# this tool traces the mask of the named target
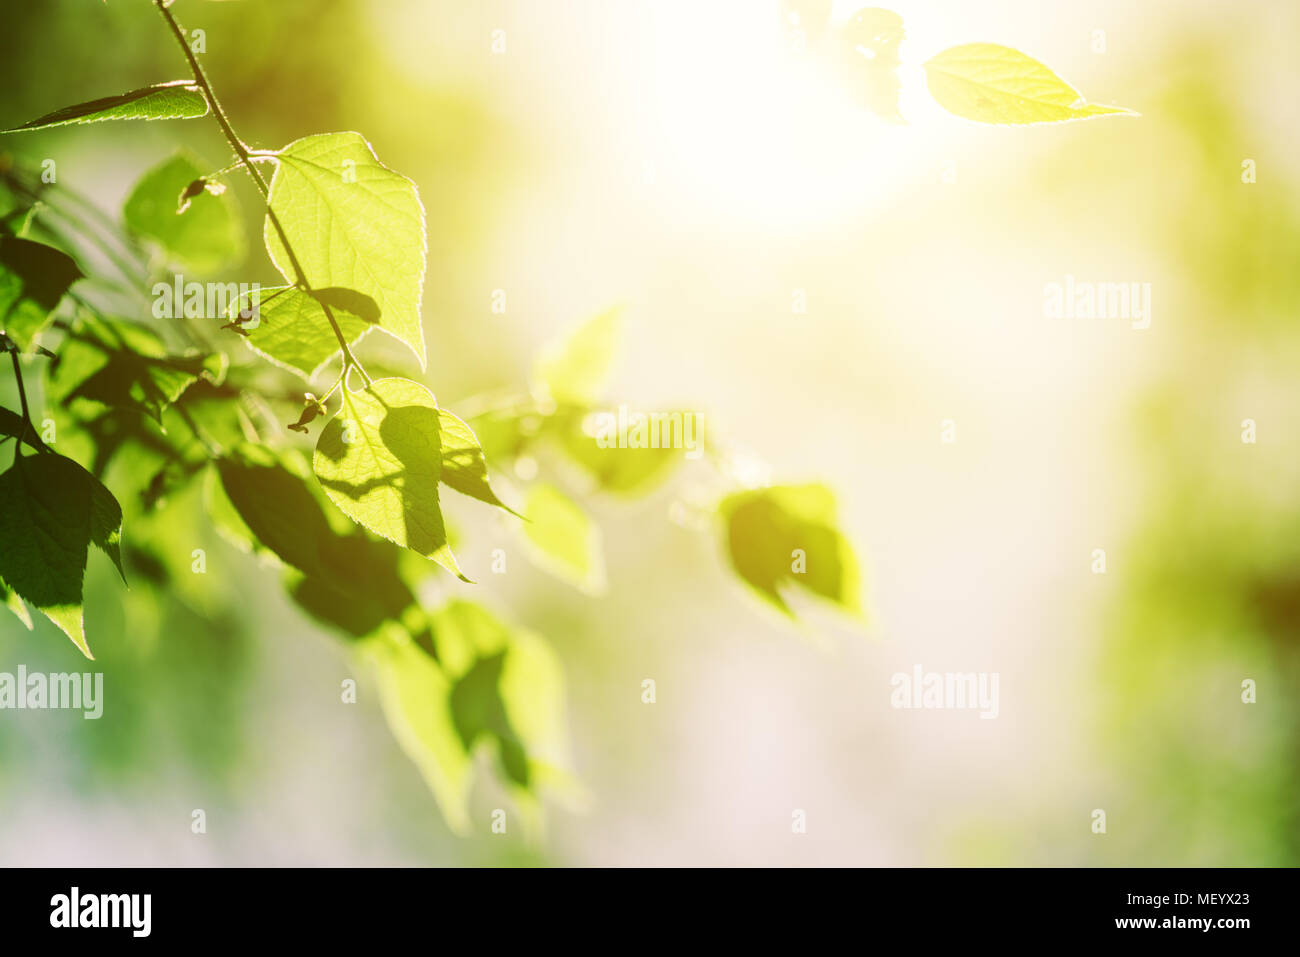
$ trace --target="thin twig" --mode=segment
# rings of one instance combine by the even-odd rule
[[[267,214],[289,259],[297,279],[297,284],[309,294],[312,288],[286,234],[277,214],[271,205],[269,187],[248,148],[236,134],[217,98],[202,67],[187,42],[184,32],[169,9],[170,0],[154,0],[156,6],[167,23],[189,64],[196,84],[200,86],[228,142],[260,190],[267,205]],[[341,346],[345,367],[355,367],[368,386],[371,379],[352,352],[329,306],[322,302],[321,306]]]

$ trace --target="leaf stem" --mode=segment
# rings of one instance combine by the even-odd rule
[[[14,450],[14,464],[18,463],[21,453],[21,448],[29,430],[35,435],[35,429],[30,417],[29,405],[19,358],[17,344],[12,344],[9,349],[21,405],[21,412],[23,419],[23,427],[17,439]]]
[[[209,82],[203,69],[186,40],[185,33],[169,9],[171,0],[154,0],[155,5],[168,25],[188,62],[196,84],[201,88],[229,144],[258,187],[267,205],[267,214],[289,259],[299,286],[310,294],[312,288],[277,215],[270,203],[269,185],[255,164],[253,154],[237,135]],[[339,342],[343,356],[345,369],[356,368],[368,386],[372,379],[352,353],[349,345],[329,306],[322,302],[321,306]],[[273,158],[268,154],[257,150],[257,159]]]

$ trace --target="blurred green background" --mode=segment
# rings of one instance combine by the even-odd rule
[[[574,321],[621,301],[629,321],[616,387],[648,408],[694,408],[783,482],[823,478],[836,488],[865,572],[871,623],[866,635],[821,618],[811,642],[774,620],[735,583],[716,540],[681,518],[712,491],[683,480],[642,503],[590,502],[604,530],[609,590],[588,597],[515,558],[514,520],[452,510],[471,577],[505,547],[511,569],[469,592],[552,640],[565,665],[576,771],[593,796],[589,808],[553,807],[545,836],[490,835],[487,814],[502,798],[488,774],[474,793],[477,837],[452,837],[344,645],[289,606],[276,573],[220,542],[193,496],[175,498],[149,528],[124,528],[176,549],[207,548],[210,572],[200,581],[124,593],[106,561],[90,560],[85,613],[107,692],[101,721],[62,712],[0,713],[0,862],[7,864],[884,864],[1292,865],[1300,862],[1300,329],[1300,201],[1295,4],[1254,2],[892,3],[905,21],[902,126],[885,125],[858,107],[843,78],[787,51],[777,2],[177,0],[176,16],[206,33],[205,67],[245,140],[268,149],[318,131],[361,130],[387,165],[415,179],[428,210],[430,263],[424,302],[429,384],[444,405],[523,382],[537,349]],[[10,126],[63,105],[185,75],[184,63],[146,0],[50,0],[8,7],[0,43],[0,120]],[[1093,100],[1129,106],[1143,116],[1027,129],[976,127],[930,104],[918,63],[949,45],[978,40],[1014,45],[1050,65]],[[183,144],[216,169],[229,161],[216,124],[202,121],[69,127],[0,142],[27,163],[55,157],[61,181],[115,215],[136,177]],[[1001,674],[1001,715],[891,710],[889,676],[923,668]],[[1152,324],[1043,318],[1043,286],[1066,277],[1153,284]],[[81,658],[47,621],[32,633],[0,620],[0,670],[74,670]],[[237,183],[252,252],[228,278],[270,283],[254,190]],[[358,704],[339,703],[340,680],[359,678]],[[190,834],[191,809],[207,810],[208,834]],[[791,809],[807,810],[808,833],[791,834]],[[641,704],[642,679],[657,680],[658,703]],[[491,312],[492,290],[507,289],[507,313]],[[1092,574],[1093,549],[1107,550],[1107,574]],[[1245,418],[1258,423],[1258,443],[1240,441]],[[1257,682],[1258,702],[1242,704],[1242,680]],[[1107,834],[1092,833],[1092,810],[1106,810]],[[956,422],[957,443],[940,443],[943,420]],[[859,5],[835,2],[837,22]]]

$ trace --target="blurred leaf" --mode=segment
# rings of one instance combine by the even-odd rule
[[[45,453],[18,459],[0,478],[0,500],[6,504],[0,511],[0,579],[54,622],[88,658],[93,658],[86,643],[82,614],[82,582],[89,546],[92,542],[109,554],[121,570],[119,548],[121,512],[116,500],[98,481],[76,463],[60,455]]]
[[[526,788],[529,783],[528,769],[525,751],[510,723],[500,696],[499,687],[505,652],[480,658],[453,686],[450,697],[454,724],[467,751],[472,751],[476,740],[483,736],[495,739],[502,766],[509,779]]]
[[[134,234],[154,241],[161,246],[169,261],[200,274],[214,272],[242,258],[244,251],[244,237],[240,221],[229,190],[217,195],[202,189],[192,195],[182,213],[181,197],[203,172],[189,154],[180,152],[148,171],[136,184],[125,203],[123,211],[125,225]]]
[[[520,456],[538,434],[544,419],[540,414],[522,413],[512,408],[490,409],[473,416],[469,423],[478,440],[486,459],[500,466]]]
[[[491,505],[498,506],[514,514],[518,515],[498,498],[489,483],[485,457],[473,430],[462,420],[446,410],[439,410],[439,416],[442,452],[442,466],[441,481],[452,489]]]
[[[271,183],[270,204],[276,213],[311,287],[341,287],[359,292],[373,300],[380,310],[379,327],[412,348],[424,368],[426,357],[420,313],[426,258],[425,212],[414,183],[381,164],[362,135],[350,132],[310,136],[293,142],[277,153],[278,164]],[[298,282],[292,264],[268,216],[264,229],[265,241],[273,262],[290,283]]]
[[[35,338],[45,327],[71,284],[83,276],[75,261],[62,251],[47,245],[9,235],[0,235],[0,328],[24,351],[30,350]]]
[[[1107,115],[1137,115],[1124,108],[1087,103],[1080,93],[1040,62],[1015,49],[994,44],[974,43],[949,48],[924,63],[930,93],[940,105],[957,116],[984,123],[1018,125],[1061,122]]]
[[[838,530],[834,496],[824,485],[810,484],[797,486],[778,486],[736,493],[725,498],[718,509],[725,522],[728,553],[736,573],[763,599],[791,617],[795,617],[780,591],[782,586],[796,585],[830,601],[849,613],[859,617],[861,582],[857,561],[848,542]]]
[[[658,448],[630,448],[602,447],[593,433],[592,415],[614,415],[613,412],[593,413],[579,409],[562,411],[553,416],[547,430],[556,436],[565,453],[591,475],[604,491],[626,495],[645,494],[668,478],[684,457],[684,450],[662,443]],[[673,413],[684,416],[690,413]]]
[[[530,488],[524,506],[525,523],[522,528],[525,538],[532,546],[539,563],[554,574],[584,590],[595,593],[603,590],[605,582],[603,560],[599,530],[574,502],[553,486],[539,482]]]
[[[471,783],[473,750],[485,742],[494,749],[516,801],[526,801],[541,789],[573,788],[566,769],[568,762],[562,667],[550,646],[529,631],[512,628],[480,605],[455,600],[431,615],[437,650],[436,661],[396,631],[376,638],[364,646],[379,672],[383,708],[395,736],[422,773],[453,830],[463,834],[468,828],[467,804]]]
[[[448,545],[438,495],[438,484],[443,470],[439,412],[435,398],[423,385],[400,377],[375,380],[365,389],[355,393],[344,388],[342,410],[321,429],[312,466],[329,499],[350,517],[380,536],[432,559],[465,580]]]
[[[899,123],[904,122],[898,107],[902,84],[897,72],[900,65],[899,47],[905,35],[903,19],[895,13],[877,7],[860,10],[842,29],[840,39],[848,71],[846,79],[852,92],[862,104],[883,119]]]
[[[390,729],[405,753],[416,765],[438,804],[450,828],[462,835],[469,830],[468,797],[472,768],[471,759],[455,727],[448,699],[451,683],[433,658],[423,652],[404,634],[395,629],[365,644],[367,657],[376,669],[382,706]]]
[[[534,381],[545,389],[558,403],[590,403],[597,399],[612,365],[618,343],[621,308],[612,308],[583,323],[565,339],[549,347],[538,360],[534,373]]]
[[[133,324],[96,318],[83,317],[68,335],[51,370],[51,377],[66,407],[79,400],[87,400],[119,409],[136,409],[161,423],[163,410],[201,377],[217,382],[224,376],[226,359],[221,353],[169,355],[162,342],[153,332]]]
[[[206,116],[209,107],[206,98],[198,87],[188,80],[178,80],[138,89],[122,94],[98,99],[60,109],[16,127],[1,132],[8,133],[35,130],[75,123],[90,123],[103,121],[140,119],[149,120],[195,118]]]
[[[257,326],[247,329],[246,341],[250,348],[273,362],[310,379],[331,359],[340,353],[340,347],[319,298],[327,290],[314,290],[315,295],[309,295],[293,287],[281,286],[261,289]],[[372,322],[360,317],[342,305],[343,299],[332,297],[330,304],[340,329],[351,346],[372,327]],[[235,322],[237,313],[246,306],[242,300],[231,305],[228,315]],[[355,308],[363,308],[354,302]]]

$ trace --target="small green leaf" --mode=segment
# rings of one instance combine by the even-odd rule
[[[0,600],[26,627],[29,631],[33,630],[33,623],[29,611],[19,595],[14,591],[6,586],[4,582],[0,579]]]
[[[0,499],[5,507],[0,510],[0,576],[11,589],[57,624],[88,658],[93,658],[86,643],[82,614],[82,584],[88,549],[92,542],[107,552],[121,570],[119,550],[121,511],[114,498],[97,480],[71,459],[45,452],[19,459],[0,478]]]
[[[612,308],[598,315],[581,325],[566,338],[547,349],[538,361],[534,373],[534,380],[558,402],[583,404],[597,400],[612,365],[618,344],[621,308]]]
[[[1138,115],[1124,108],[1087,103],[1078,91],[1038,61],[1015,49],[994,44],[974,43],[949,48],[924,63],[930,93],[942,107],[958,116],[983,123],[1020,125],[1062,122],[1106,115]]]
[[[518,515],[500,500],[490,486],[484,453],[473,430],[462,420],[446,410],[439,410],[442,450],[442,468],[441,481],[456,491],[491,505],[498,506],[514,514]]]
[[[270,192],[270,206],[276,213],[311,287],[341,287],[359,292],[377,303],[379,327],[413,349],[423,369],[426,356],[420,313],[426,258],[425,211],[413,182],[382,165],[363,136],[354,132],[313,135],[296,141],[279,150]],[[272,261],[291,284],[298,281],[292,263],[268,215],[263,234]]]
[[[257,325],[246,329],[248,346],[274,363],[311,378],[341,350],[321,303],[323,295],[328,300],[341,331],[351,346],[373,327],[373,321],[365,319],[349,309],[368,309],[363,300],[373,301],[357,292],[350,297],[339,294],[353,291],[337,289],[316,290],[310,295],[292,287],[261,288]],[[229,308],[228,317],[238,324],[237,313],[249,305],[242,300]]]
[[[131,232],[159,244],[170,262],[199,274],[214,272],[241,259],[245,248],[242,227],[229,190],[216,196],[200,187],[195,193],[189,189],[201,176],[202,170],[188,154],[180,152],[146,172],[133,189],[124,205],[124,222]],[[181,198],[188,194],[189,200],[181,212]]]
[[[559,577],[590,593],[599,593],[605,586],[604,566],[599,529],[571,499],[550,484],[538,483],[530,488],[524,507],[523,535],[532,546],[539,564]]]
[[[806,589],[856,616],[861,614],[860,596],[861,584],[857,562],[850,545],[838,529],[834,496],[824,485],[810,484],[797,486],[778,486],[736,493],[725,498],[718,509],[725,522],[727,548],[734,570],[759,596],[790,617],[794,616],[779,589],[793,585]]]
[[[62,251],[47,245],[10,235],[0,235],[0,329],[24,351],[30,350],[37,335],[45,328],[70,285],[83,276],[75,261]]]
[[[448,545],[437,489],[442,473],[442,446],[439,410],[434,396],[423,385],[401,377],[375,380],[365,389],[356,393],[344,389],[342,410],[320,430],[312,466],[329,499],[352,519],[378,535],[432,559],[465,580]]]
[[[126,120],[137,119],[150,120],[196,118],[206,115],[209,108],[207,100],[201,90],[191,80],[179,80],[159,84],[63,108],[2,132],[7,133],[35,130],[77,123],[90,123],[111,120]]]

